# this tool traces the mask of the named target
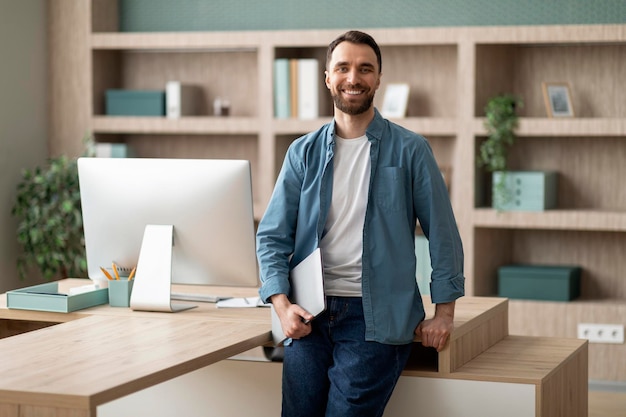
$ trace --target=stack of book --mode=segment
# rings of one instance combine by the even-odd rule
[[[322,76],[317,59],[297,59],[277,58],[274,63],[274,113],[276,118],[283,119],[289,118],[308,119],[313,119],[319,117],[319,81]]]

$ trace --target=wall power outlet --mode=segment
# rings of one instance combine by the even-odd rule
[[[578,338],[583,339],[588,339],[590,343],[601,343],[624,344],[624,325],[579,323],[578,326]]]

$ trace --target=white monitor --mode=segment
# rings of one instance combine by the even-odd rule
[[[88,272],[92,280],[105,279],[100,267],[109,268],[114,261],[125,273],[138,265],[144,234],[148,225],[173,225],[173,242],[165,242],[167,247],[171,247],[171,275],[165,270],[171,283],[226,286],[258,286],[258,274],[256,260],[250,162],[241,160],[119,158],[79,158],[78,165]],[[156,285],[152,276],[146,276],[148,268],[138,268],[132,297],[140,285]],[[144,265],[159,265],[163,259],[142,255]],[[170,297],[168,280],[167,301],[169,305]],[[162,311],[161,307],[144,309]]]

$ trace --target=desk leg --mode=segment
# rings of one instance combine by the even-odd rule
[[[0,417],[95,417],[96,414],[95,409],[92,413],[89,410],[51,407],[47,407],[16,404],[8,404],[0,404]]]

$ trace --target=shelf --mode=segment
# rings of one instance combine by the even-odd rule
[[[390,119],[394,122],[410,130],[418,133],[424,136],[455,136],[457,133],[457,121],[453,118],[405,118],[401,119]],[[317,130],[321,126],[332,121],[332,117],[328,117],[311,120],[287,119],[274,119],[274,129],[277,134],[300,134]]]
[[[177,52],[192,51],[234,51],[238,52],[258,49],[260,44],[245,32],[199,32],[195,33],[183,32],[168,33],[160,32],[158,33],[96,33],[91,35],[91,48],[95,50],[103,49],[116,50],[173,50]]]
[[[150,134],[226,134],[230,135],[245,134],[259,134],[259,122],[258,118],[234,117],[183,117],[179,119],[170,119],[162,117],[122,117],[96,116],[92,118],[93,133]]]
[[[520,137],[529,136],[544,136],[548,137],[561,136],[598,136],[602,137],[615,136],[626,136],[626,119],[612,118],[573,118],[569,119],[549,118],[520,118],[519,126],[515,133]],[[484,127],[485,118],[475,118],[473,129],[475,135],[486,135],[486,131]]]
[[[537,308],[541,308],[570,309],[578,309],[592,311],[620,309],[626,309],[626,299],[616,299],[612,298],[598,299],[586,299],[580,298],[568,302],[550,301],[523,300],[519,299],[509,299],[509,305],[516,305]]]
[[[473,216],[473,223],[475,227],[492,228],[523,229],[558,230],[597,231],[620,232],[626,232],[626,212],[603,211],[593,210],[549,210],[541,212],[508,211],[502,212],[486,208],[474,209]]]

